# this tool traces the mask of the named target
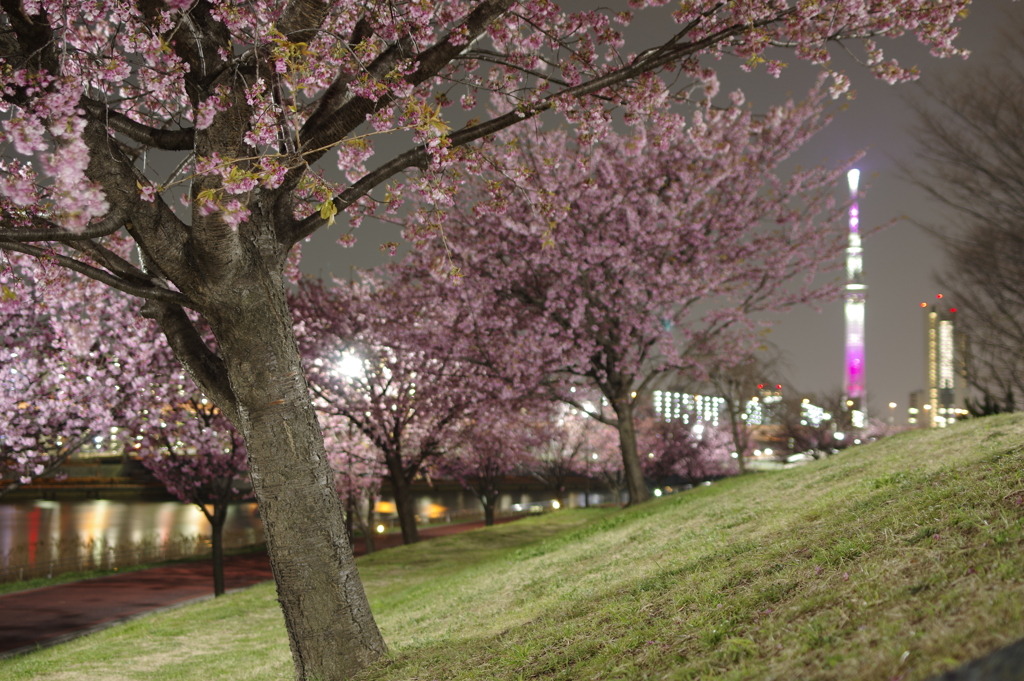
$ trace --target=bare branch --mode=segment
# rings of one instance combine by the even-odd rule
[[[192,150],[194,144],[195,129],[191,128],[186,128],[175,130],[163,130],[135,122],[123,114],[112,110],[102,102],[83,96],[79,102],[91,117],[104,124],[116,132],[123,134],[134,141],[147,146],[172,151]]]
[[[79,273],[121,291],[145,299],[192,307],[185,295],[169,289],[156,286],[142,286],[125,281],[108,272],[63,255],[53,253],[38,247],[22,243],[0,239],[0,250],[19,252],[36,257],[52,259],[61,266]]]
[[[49,221],[37,216],[33,220],[43,227],[40,229],[0,229],[0,239],[8,241],[31,242],[39,241],[54,242],[67,242],[89,240],[113,234],[126,222],[126,214],[121,208],[115,207],[99,222],[91,225],[81,232],[70,232]]]

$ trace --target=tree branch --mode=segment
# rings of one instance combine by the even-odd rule
[[[748,25],[737,25],[722,30],[699,41],[682,45],[674,44],[677,38],[656,49],[647,57],[635,60],[629,65],[544,98],[540,102],[522,107],[490,120],[461,130],[449,136],[451,147],[462,146],[534,117],[552,108],[558,98],[581,98],[598,92],[603,89],[631,79],[641,74],[674,62],[749,29]],[[405,152],[366,175],[335,198],[334,202],[339,214],[378,185],[399,172],[413,167],[425,170],[430,162],[425,143]],[[293,225],[290,234],[285,237],[285,243],[291,246],[328,223],[317,212]],[[780,20],[779,16],[758,24],[763,25]]]
[[[169,289],[156,286],[141,286],[127,282],[108,272],[63,255],[53,253],[41,248],[27,244],[0,239],[0,250],[6,250],[23,253],[34,257],[51,259],[61,266],[70,269],[121,291],[145,299],[192,307],[185,295]]]
[[[45,227],[41,229],[0,229],[0,239],[8,241],[31,242],[35,241],[58,242],[67,242],[88,240],[109,235],[117,231],[126,222],[126,213],[119,207],[115,207],[99,222],[91,225],[81,232],[70,232],[49,221],[37,216],[34,220]]]
[[[237,400],[228,380],[227,370],[222,359],[213,352],[202,338],[180,304],[151,300],[142,308],[142,315],[157,322],[164,334],[173,352],[196,384],[203,392],[224,414],[233,423],[238,423],[239,416]]]
[[[186,128],[175,130],[163,130],[135,122],[123,114],[112,110],[102,102],[83,96],[79,101],[89,115],[113,130],[126,136],[134,141],[144,145],[170,151],[184,151],[193,149],[195,132],[194,128]]]
[[[371,76],[378,77],[389,72],[402,56],[414,57],[419,66],[416,71],[405,78],[406,83],[415,86],[436,75],[483,32],[490,23],[502,15],[513,4],[513,0],[485,0],[470,13],[460,27],[453,32],[465,28],[466,44],[453,45],[451,32],[437,43],[416,55],[411,54],[413,44],[409,36],[405,36],[397,43],[380,55],[367,70]],[[363,97],[353,97],[333,112],[331,116],[314,115],[303,127],[302,136],[304,149],[318,150],[303,157],[308,163],[313,163],[354,129],[365,122],[367,114],[385,107],[395,99],[389,94],[373,102]],[[311,125],[315,120],[316,128]]]

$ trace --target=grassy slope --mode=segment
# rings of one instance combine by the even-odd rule
[[[392,650],[392,662],[359,677],[366,680],[415,679],[920,679],[1024,636],[1024,415],[1009,415],[961,424],[950,430],[908,433],[794,470],[729,480],[632,509],[563,512],[382,553],[358,561],[377,617]],[[23,658],[0,662],[1,679],[288,679],[291,671],[281,618],[270,586],[261,586],[222,599],[150,617]]]

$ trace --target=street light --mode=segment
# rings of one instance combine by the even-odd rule
[[[357,378],[364,375],[364,369],[362,361],[355,353],[347,352],[342,355],[342,359],[338,362],[335,370],[338,375],[347,378]]]
[[[894,418],[895,410],[898,404],[894,402],[890,402],[888,406],[889,406],[890,410],[889,423],[890,425],[894,425]]]

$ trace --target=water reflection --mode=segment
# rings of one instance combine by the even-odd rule
[[[209,552],[210,526],[199,507],[173,502],[118,501],[104,500],[65,502],[38,500],[25,502],[0,503],[0,582],[72,570],[107,569],[124,565],[185,557]],[[224,538],[225,548],[235,548],[263,542],[262,524],[258,516],[255,503],[231,505],[225,523]]]

